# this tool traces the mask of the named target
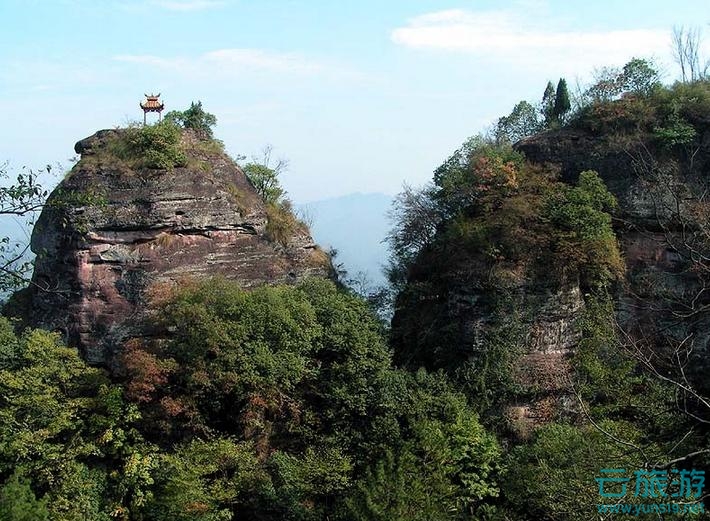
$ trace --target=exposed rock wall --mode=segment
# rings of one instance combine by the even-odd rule
[[[426,253],[412,271],[407,290],[400,297],[392,325],[396,362],[414,369],[418,363],[431,369],[441,368],[454,375],[463,370],[480,372],[489,390],[498,387],[497,405],[489,412],[504,415],[517,434],[525,436],[532,426],[551,421],[570,401],[570,358],[581,337],[578,320],[586,307],[576,274],[561,279],[550,272],[550,277],[531,277],[531,272],[523,264],[509,270],[519,276],[506,279],[508,283],[491,285],[487,279],[487,269],[473,265],[469,255],[451,259],[435,273],[419,270],[419,266],[430,266]],[[501,381],[496,382],[497,375],[483,376],[496,364],[509,376],[500,375]],[[473,366],[466,367],[471,356],[477,360]],[[518,398],[510,399],[510,394],[515,394]]]
[[[586,129],[568,129],[544,132],[523,140],[515,146],[533,162],[557,164],[566,180],[572,180],[583,170],[596,170],[619,201],[619,209],[615,217],[615,230],[626,265],[626,279],[616,293],[615,309],[618,323],[637,348],[662,352],[683,344],[683,353],[691,359],[687,371],[706,371],[710,349],[710,317],[706,311],[710,305],[710,296],[705,289],[707,285],[706,256],[708,223],[706,215],[708,186],[710,175],[710,125],[705,121],[693,121],[698,134],[692,148],[669,149],[657,144],[652,135],[637,131],[626,134],[599,134]]]
[[[267,208],[237,165],[225,154],[188,133],[183,134],[183,146],[188,156],[187,166],[170,169],[130,169],[105,151],[117,131],[102,131],[77,143],[76,150],[82,158],[53,192],[35,227],[30,246],[37,256],[32,288],[29,317],[32,325],[61,331],[70,343],[81,348],[90,363],[107,363],[126,337],[150,333],[140,323],[147,295],[156,284],[179,284],[183,278],[220,275],[238,281],[244,288],[262,284],[290,283],[307,276],[329,276],[330,263],[328,256],[316,246],[305,226],[296,222],[279,241],[269,238]]]

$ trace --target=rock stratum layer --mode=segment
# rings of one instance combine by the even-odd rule
[[[111,155],[110,146],[122,135],[120,131],[101,131],[77,143],[75,148],[82,158],[50,196],[33,232],[31,247],[37,258],[30,293],[28,316],[32,326],[61,331],[70,344],[80,347],[87,361],[97,364],[109,364],[113,354],[128,337],[150,334],[141,323],[147,297],[156,285],[176,285],[186,278],[220,276],[236,280],[245,287],[267,284],[291,283],[308,276],[329,276],[331,260],[315,244],[306,227],[283,209],[276,217],[256,192],[241,169],[222,150],[218,143],[199,139],[188,132],[183,133],[181,145],[187,156],[186,166],[169,169],[132,168]],[[281,219],[276,223],[270,222],[270,217]]]

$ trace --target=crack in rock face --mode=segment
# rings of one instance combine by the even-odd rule
[[[223,276],[247,288],[265,284],[293,283],[309,276],[330,277],[330,259],[315,244],[306,226],[294,219],[292,227],[276,241],[269,237],[267,207],[237,164],[221,151],[205,148],[204,143],[186,131],[181,144],[188,158],[187,166],[168,169],[131,168],[110,153],[112,140],[119,139],[121,131],[108,130],[99,132],[78,142],[75,148],[83,157],[50,196],[33,232],[31,248],[37,256],[27,312],[31,326],[60,331],[69,343],[80,348],[87,362],[111,366],[113,357],[127,338],[149,334],[143,320],[150,288],[156,285],[176,285],[183,279]]]

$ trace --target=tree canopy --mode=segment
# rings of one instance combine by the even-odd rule
[[[200,135],[206,138],[213,138],[213,128],[217,122],[216,116],[207,112],[203,109],[201,101],[191,102],[190,107],[184,111],[170,111],[165,116],[165,120],[174,122],[184,128],[194,130]]]

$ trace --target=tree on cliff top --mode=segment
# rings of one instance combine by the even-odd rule
[[[541,105],[541,111],[544,118],[545,127],[549,127],[550,124],[553,120],[553,112],[555,101],[555,90],[553,85],[551,81],[548,81],[547,85],[543,94]]]
[[[556,122],[562,122],[563,118],[571,110],[571,105],[569,93],[566,80],[564,78],[560,78],[557,87],[554,101],[553,112],[553,117]]]
[[[216,126],[217,120],[215,115],[204,111],[201,100],[196,102],[192,102],[190,108],[184,111],[171,111],[166,114],[165,121],[171,121],[185,128],[194,130],[199,134],[207,138],[213,138],[213,132],[212,127]]]
[[[543,124],[538,117],[538,110],[527,101],[523,100],[516,104],[510,115],[499,118],[495,130],[495,141],[502,144],[506,143],[513,144],[523,138],[531,135],[537,132],[543,128]]]

